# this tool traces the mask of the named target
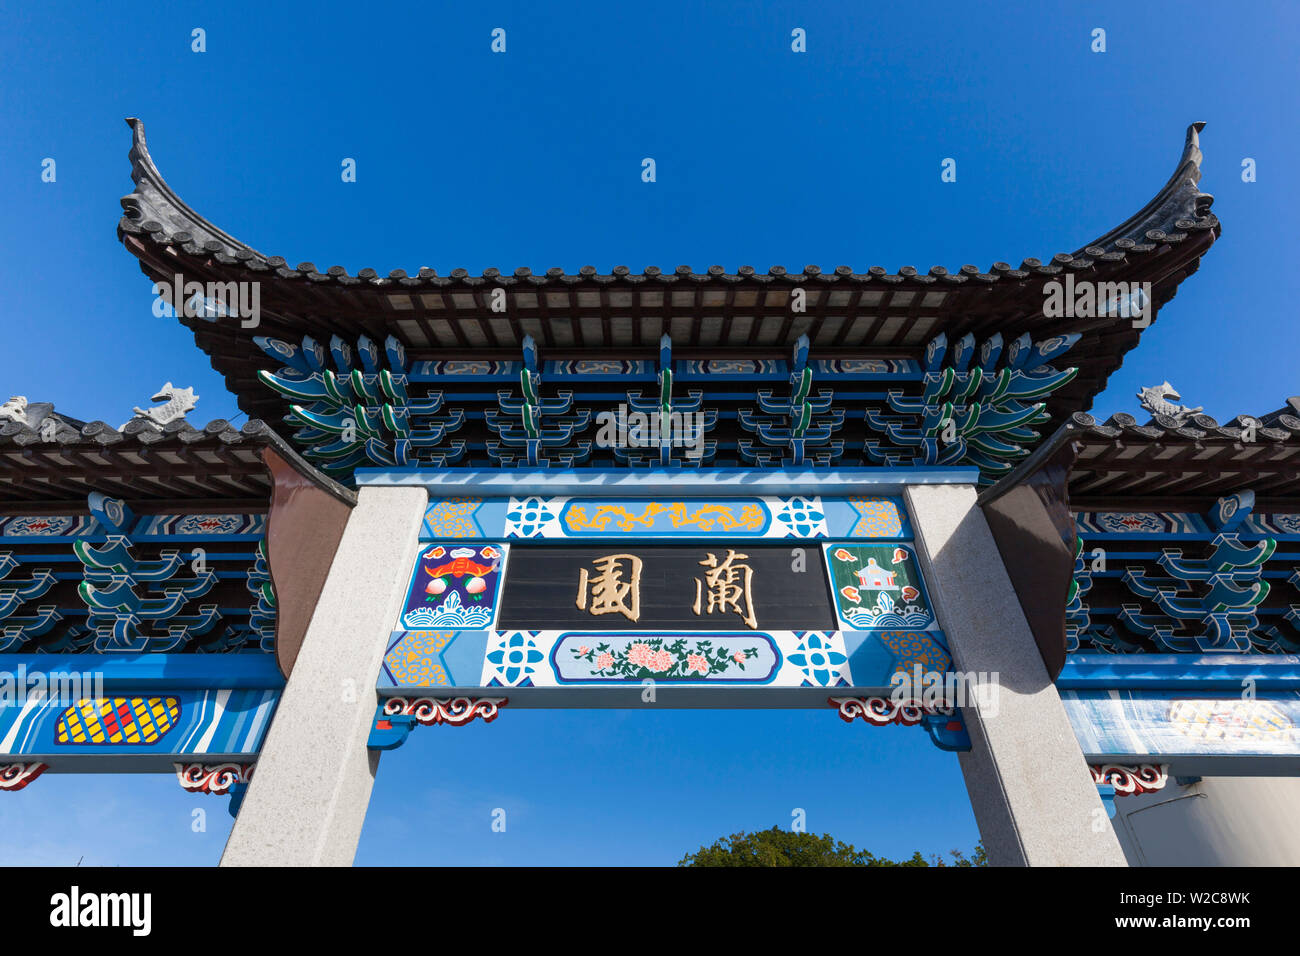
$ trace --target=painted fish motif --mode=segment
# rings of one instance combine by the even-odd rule
[[[842,561],[856,561],[857,559],[852,553],[843,548],[838,548],[833,552],[833,556]]]
[[[855,587],[850,585],[840,589],[840,593],[844,595],[849,600],[855,603],[860,603],[861,598],[859,590]]]
[[[447,574],[457,577],[463,577],[467,575],[482,576],[490,573],[495,569],[490,566],[486,566],[473,561],[466,557],[458,557],[449,562],[431,569],[426,566],[424,571],[431,577],[440,577]]]
[[[899,547],[894,550],[892,563],[896,565],[900,564],[906,561],[909,556],[907,551],[903,548]]]
[[[901,591],[901,595],[905,601],[911,602],[916,600],[921,595],[918,589],[909,585],[903,587]]]

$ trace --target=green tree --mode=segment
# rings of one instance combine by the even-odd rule
[[[986,851],[980,842],[976,846],[969,858],[956,849],[949,851],[954,861],[946,864],[938,857],[933,857],[935,866],[950,866],[961,867],[988,866]]]
[[[901,861],[888,860],[834,839],[828,834],[819,835],[784,830],[774,826],[768,830],[751,833],[741,832],[728,836],[685,856],[677,866],[716,867],[858,866],[891,866],[914,867],[943,866],[987,866],[987,860],[982,844],[978,844],[969,858],[957,850],[951,851],[952,863],[946,863],[936,855],[927,861],[918,850],[911,857]]]

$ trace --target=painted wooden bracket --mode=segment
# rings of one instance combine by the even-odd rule
[[[383,705],[379,705],[367,742],[367,749],[385,751],[395,749],[403,744],[417,722],[413,715],[389,715],[385,714]]]
[[[227,762],[218,764],[180,763],[173,764],[180,784],[188,792],[230,796],[229,810],[231,817],[236,817],[255,767],[253,763],[245,764]]]
[[[942,750],[950,752],[963,752],[972,750],[972,743],[959,710],[950,714],[940,713],[926,714],[922,721],[935,746]]]
[[[1098,783],[1097,788],[1103,805],[1109,818],[1113,819],[1116,815],[1117,809],[1114,802],[1116,794],[1115,788],[1112,784]]]
[[[39,762],[0,764],[0,792],[15,792],[21,790],[42,774],[49,766]]]
[[[840,718],[851,724],[857,717],[875,726],[894,724],[905,726],[922,725],[939,749],[953,752],[971,750],[971,742],[960,713],[957,709],[948,710],[929,707],[910,701],[898,701],[885,697],[830,697],[827,704],[837,708]]]
[[[1125,765],[1108,763],[1088,766],[1094,781],[1099,787],[1112,786],[1115,796],[1125,796],[1159,791],[1166,787],[1169,779],[1169,764],[1149,764]]]
[[[444,698],[422,697],[415,698],[388,697],[378,707],[367,744],[369,749],[382,750],[394,749],[402,744],[416,724],[427,726],[439,724],[462,726],[480,717],[486,724],[496,719],[500,708],[508,704],[508,698],[478,698],[462,697]]]

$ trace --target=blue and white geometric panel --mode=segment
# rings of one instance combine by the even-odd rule
[[[910,526],[900,500],[892,497],[750,496],[561,496],[529,495],[504,498],[459,498],[430,500],[421,531],[421,540],[464,538],[609,540],[616,539],[809,539],[850,538],[906,540],[912,536]]]
[[[484,631],[420,630],[394,631],[378,684],[382,688],[563,688],[636,687],[648,684],[719,688],[719,704],[725,706],[727,687],[814,688],[889,688],[894,673],[910,673],[919,666],[925,672],[947,673],[953,666],[941,632],[898,629],[867,631],[663,632],[524,630]]]
[[[544,538],[565,537],[560,521],[560,512],[567,498],[561,497],[543,497],[535,495],[521,498],[510,497],[505,518],[504,536],[508,538]]]

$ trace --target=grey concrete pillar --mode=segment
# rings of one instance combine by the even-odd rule
[[[365,747],[376,708],[375,685],[390,632],[399,614],[418,549],[418,533],[428,499],[425,489],[409,487],[363,487],[352,511],[221,860],[221,866],[351,865],[356,851],[378,764],[378,754]]]
[[[906,495],[924,577],[958,672],[998,675],[990,686],[994,693],[962,709],[973,749],[960,755],[961,766],[986,851],[992,865],[1125,865],[1125,860],[1054,685],[1050,680],[993,538],[976,501],[976,490],[970,485],[909,485]]]

